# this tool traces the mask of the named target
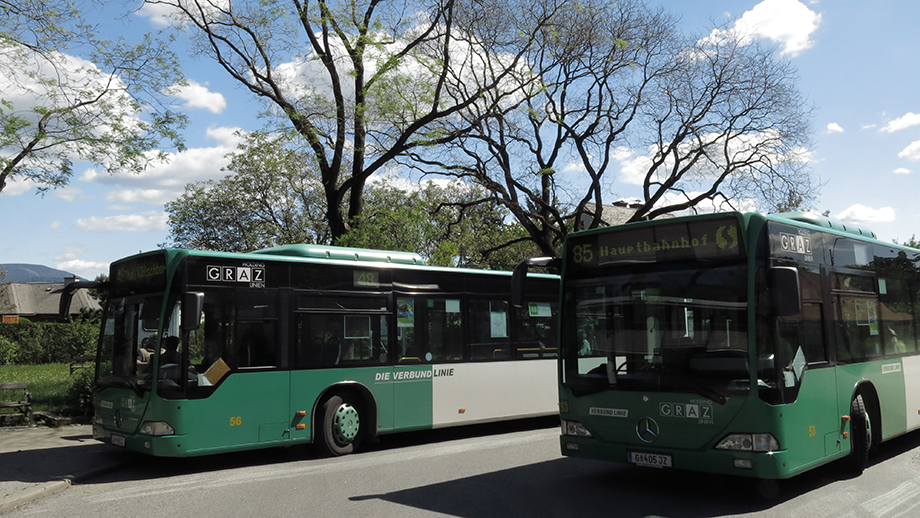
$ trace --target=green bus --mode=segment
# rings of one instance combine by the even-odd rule
[[[536,258],[520,265],[516,273],[525,272],[528,264],[562,265],[559,371],[562,455],[660,467],[774,479],[786,478],[835,460],[859,474],[866,467],[869,450],[881,442],[920,428],[920,354],[917,325],[920,312],[920,251],[880,241],[869,230],[807,213],[772,214],[722,213],[642,222],[569,234],[562,259]]]
[[[245,254],[171,249],[138,254],[112,263],[106,283],[82,282],[68,286],[61,300],[63,311],[76,288],[103,288],[107,294],[96,362],[93,433],[99,441],[155,456],[187,456],[312,442],[334,455],[351,454],[362,442],[387,433],[558,414],[556,372],[559,278],[551,275],[533,275],[526,309],[513,310],[509,303],[510,273],[427,266],[417,254],[307,245],[288,245]]]

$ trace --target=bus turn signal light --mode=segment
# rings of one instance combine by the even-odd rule
[[[306,425],[302,423],[301,424],[297,424],[296,427],[297,430],[302,430],[306,428]]]
[[[849,422],[851,421],[851,417],[848,415],[843,415],[842,417],[842,421],[845,422]]]
[[[295,414],[295,416],[300,417],[305,417],[306,415],[306,411],[296,411]]]

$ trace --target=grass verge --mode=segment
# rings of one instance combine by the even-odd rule
[[[44,364],[42,365],[10,365],[0,366],[0,382],[27,382],[28,390],[33,395],[33,411],[48,411],[60,415],[71,415],[74,410],[68,401],[68,394],[78,373],[71,376],[68,364]],[[1,393],[0,400],[11,395],[10,393]]]

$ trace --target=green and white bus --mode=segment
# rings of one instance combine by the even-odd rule
[[[775,214],[725,213],[643,222],[571,234],[563,245],[560,363],[561,452],[567,456],[609,460],[645,466],[781,479],[836,460],[859,473],[866,467],[869,450],[878,443],[920,428],[920,352],[917,327],[920,310],[920,251],[879,241],[871,231],[806,213]],[[546,265],[560,262],[544,258],[529,262]]]
[[[163,249],[122,259],[110,265],[110,279],[101,286],[88,282],[71,284],[62,298],[62,309],[76,288],[102,287],[107,294],[96,363],[93,434],[99,441],[157,456],[185,456],[313,442],[334,455],[350,454],[362,442],[381,434],[558,414],[556,381],[558,276],[533,275],[526,309],[514,311],[509,304],[510,273],[426,266],[417,254],[306,245],[288,245],[245,254]]]

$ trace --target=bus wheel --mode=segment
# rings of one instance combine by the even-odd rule
[[[327,452],[334,456],[346,455],[354,452],[360,443],[362,434],[360,417],[358,407],[353,404],[347,396],[333,395],[323,404],[322,439],[319,443]]]
[[[872,445],[872,432],[870,418],[865,405],[862,395],[860,393],[851,401],[850,420],[850,431],[851,451],[847,461],[849,470],[856,474],[861,474],[868,465],[868,457],[869,451]]]

